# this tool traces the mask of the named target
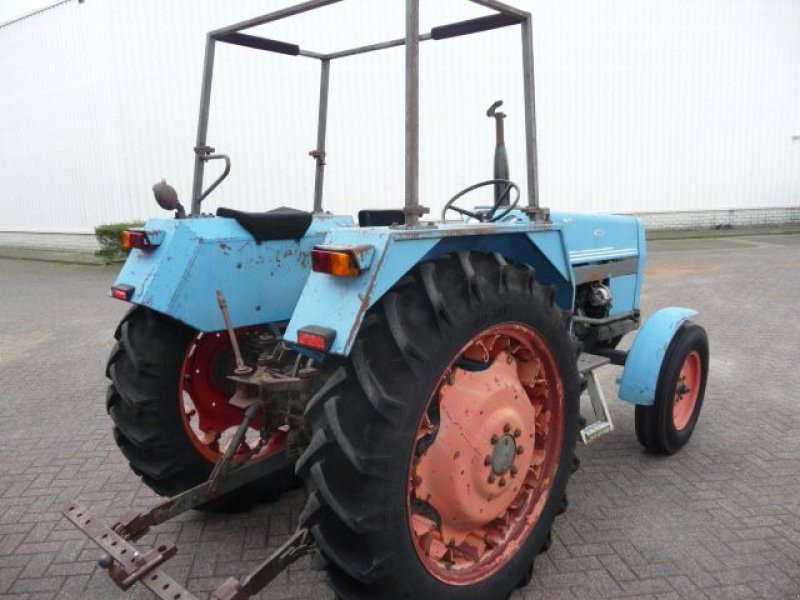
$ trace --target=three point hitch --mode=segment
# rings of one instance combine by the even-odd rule
[[[163,600],[196,600],[198,599],[158,567],[177,553],[177,547],[171,543],[163,543],[143,553],[131,543],[144,536],[151,528],[189,510],[197,508],[227,493],[286,469],[293,464],[292,450],[301,445],[304,434],[301,410],[310,398],[313,380],[319,370],[298,356],[293,365],[287,367],[280,339],[272,352],[265,351],[260,354],[255,368],[246,366],[228,315],[226,299],[221,291],[217,291],[217,299],[231,342],[236,362],[234,373],[227,378],[235,384],[235,392],[229,401],[230,405],[244,410],[243,418],[222,455],[214,466],[208,480],[173,497],[159,502],[144,513],[129,512],[111,526],[105,525],[80,506],[73,504],[63,511],[64,516],[105,551],[97,563],[104,568],[117,586],[125,591],[138,581]],[[213,600],[245,600],[263,588],[294,561],[314,549],[314,542],[307,529],[298,529],[286,543],[243,580],[229,579],[210,595]],[[262,423],[259,440],[253,445],[247,442],[246,435],[253,421],[260,414]],[[273,441],[283,443],[284,451],[269,452]]]

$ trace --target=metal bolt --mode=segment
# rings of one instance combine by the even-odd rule
[[[493,474],[490,474],[487,480],[488,482],[488,483],[492,484],[494,483],[496,478],[495,477]]]
[[[423,481],[421,477],[417,475],[415,475],[412,481],[415,486],[419,486],[422,482]]]
[[[491,456],[487,455],[486,455],[484,460],[484,464],[485,466],[489,466],[491,463]]]
[[[508,434],[511,430],[511,425],[508,423],[507,422],[504,426],[504,433]]]
[[[498,484],[500,487],[504,487],[506,484],[506,480],[503,478],[501,478],[498,483]]]
[[[522,433],[520,428],[516,428],[514,431],[514,436],[515,438],[519,438],[521,436],[521,432]]]
[[[516,448],[516,452],[519,456],[520,455],[524,452],[524,448],[521,446],[517,446]]]
[[[499,440],[499,436],[497,434],[493,434],[490,440],[490,441],[492,445],[496,445],[497,444]]]
[[[107,554],[102,554],[98,560],[98,564],[101,568],[108,569],[113,565],[114,561],[111,556]]]
[[[516,477],[518,473],[518,470],[516,466],[512,466],[510,470],[510,474],[512,478]]]

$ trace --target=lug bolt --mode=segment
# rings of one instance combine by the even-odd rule
[[[497,444],[499,440],[499,436],[497,434],[493,434],[490,440],[490,441],[492,445],[496,445]]]
[[[524,452],[524,448],[521,446],[517,446],[516,451],[517,454],[520,455]]]
[[[518,473],[518,470],[516,466],[512,466],[510,470],[510,474],[512,478],[516,477]]]
[[[485,455],[484,464],[485,466],[489,466],[491,463],[491,456],[487,455],[486,457]]]
[[[488,483],[492,484],[494,483],[496,478],[495,477],[493,474],[490,474],[487,480],[488,482]]]
[[[508,423],[507,422],[504,426],[504,433],[508,434],[511,430],[511,425]]]
[[[506,484],[506,480],[503,478],[501,478],[498,483],[498,484],[500,487],[504,487]]]
[[[514,436],[515,438],[519,438],[521,436],[521,432],[522,433],[520,428],[516,428],[514,431]]]

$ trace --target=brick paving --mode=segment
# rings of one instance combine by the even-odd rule
[[[666,458],[644,455],[635,439],[632,407],[612,401],[616,432],[579,451],[583,465],[569,485],[570,511],[557,520],[552,549],[538,559],[532,585],[513,594],[515,600],[586,598],[789,598],[800,598],[800,395],[798,391],[800,270],[800,235],[653,242],[643,297],[644,314],[666,304],[695,306],[712,342],[712,366],[704,410],[692,442],[677,456]],[[104,295],[115,273],[107,268],[0,260],[0,597],[11,599],[153,598],[146,589],[121,594],[95,564],[99,551],[60,517],[60,510],[74,498],[111,520],[132,507],[145,508],[155,497],[130,471],[113,442],[105,409],[103,368],[115,325],[126,307]],[[142,543],[171,539],[178,542],[179,552],[166,569],[196,593],[211,591],[228,575],[243,575],[289,535],[303,499],[299,490],[274,503],[237,516],[190,513],[160,527]],[[260,596],[271,599],[332,599],[322,576],[302,560]],[[617,368],[608,368],[601,374],[611,398]]]

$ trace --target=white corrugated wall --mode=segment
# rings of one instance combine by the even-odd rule
[[[549,207],[584,211],[645,212],[800,206],[800,139],[800,78],[800,1],[791,0],[515,0],[534,14],[542,203]],[[89,232],[94,225],[146,217],[158,212],[149,190],[153,183],[166,176],[188,206],[205,31],[291,4],[288,0],[172,0],[74,0],[0,29],[0,231]],[[206,201],[209,212],[221,204],[258,211],[282,204],[310,209],[313,191],[313,160],[306,154],[315,146],[318,63],[218,44],[209,142],[233,158],[232,176]],[[483,112],[494,99],[505,98],[512,176],[524,184],[523,116],[519,34],[508,29],[456,40],[424,43],[422,53],[421,201],[436,213],[452,192],[491,175],[492,125]],[[351,214],[362,207],[399,207],[403,200],[403,50],[395,50],[333,62],[325,209]],[[350,0],[255,32],[325,52],[404,35],[402,0]],[[487,13],[463,0],[422,0],[424,28]]]

